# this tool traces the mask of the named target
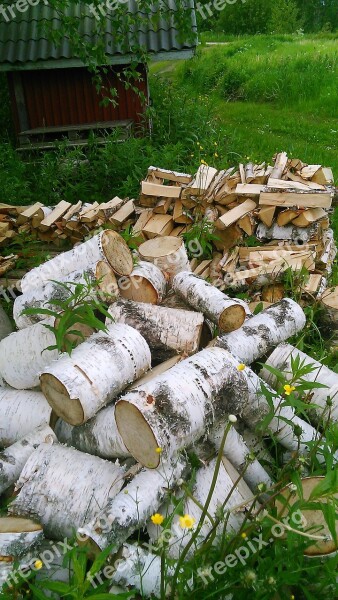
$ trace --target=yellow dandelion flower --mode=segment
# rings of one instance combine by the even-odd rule
[[[160,513],[155,513],[155,514],[151,516],[151,520],[153,524],[157,525],[161,525],[163,523],[164,519],[163,515],[159,514]]]
[[[179,523],[182,529],[191,529],[195,523],[195,519],[188,514],[185,514],[185,515],[179,518]]]
[[[219,144],[216,142],[214,142],[214,145],[217,146]]]
[[[242,538],[245,539],[247,538],[247,535],[244,531],[241,535]]]
[[[157,454],[161,454],[163,450],[161,447],[157,447],[155,451]]]
[[[237,368],[238,371],[243,371],[244,369],[245,371],[246,365],[242,363],[238,365]]]
[[[217,152],[213,154],[215,155],[214,156],[217,158],[219,156]]]
[[[40,570],[43,566],[43,564],[41,560],[36,560],[34,564],[34,567],[38,570]]]
[[[287,384],[285,385],[284,386],[284,391],[287,396],[291,396],[289,395],[296,389],[295,387],[288,384]]]

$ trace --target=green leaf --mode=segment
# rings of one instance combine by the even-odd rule
[[[34,585],[30,583],[29,586],[33,593],[33,598],[37,598],[39,600],[50,600],[50,597],[46,596],[39,588]]]

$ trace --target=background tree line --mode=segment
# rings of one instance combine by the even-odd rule
[[[302,29],[306,32],[335,31],[338,27],[338,19],[337,0],[247,0],[243,2],[239,0],[233,4],[226,4],[223,10],[218,12],[210,6],[214,14],[205,19],[198,15],[200,30],[221,31],[225,33],[234,35],[264,33],[292,33]],[[200,4],[209,4],[210,0],[200,0]]]

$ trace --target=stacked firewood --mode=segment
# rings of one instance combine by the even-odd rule
[[[264,460],[270,456],[260,439],[256,447],[252,431],[272,409],[263,390],[276,383],[264,370],[260,379],[248,365],[274,351],[268,362],[288,373],[290,357],[300,353],[293,347],[279,345],[303,329],[307,320],[300,305],[286,297],[253,317],[247,302],[230,297],[192,271],[182,238],[174,236],[151,237],[139,245],[136,262],[125,240],[115,231],[105,230],[28,272],[21,281],[22,295],[15,300],[13,315],[18,329],[8,335],[8,318],[1,314],[0,374],[4,381],[0,389],[0,464],[0,493],[10,497],[9,514],[0,519],[0,585],[13,582],[15,569],[33,566],[42,550],[75,533],[92,552],[112,547],[111,556],[120,559],[109,568],[113,583],[142,589],[144,594],[160,595],[160,557],[138,544],[136,531],[146,526],[149,538],[155,545],[161,533],[158,519],[170,509],[170,491],[185,495],[182,487],[190,469],[185,450],[193,447],[200,460],[192,493],[197,502],[188,497],[183,502],[182,513],[189,516],[191,527],[182,528],[177,514],[171,526],[170,557],[177,558],[190,541],[208,495],[216,463],[215,456],[229,423],[234,423],[225,440],[219,474],[206,519],[191,552],[197,549],[211,530],[223,502],[228,513],[227,532],[238,532],[256,490],[269,489],[274,483]],[[56,282],[81,282],[90,279],[99,281],[100,290],[109,306],[105,332],[74,327],[79,343],[70,356],[54,350],[51,326],[58,327],[57,318],[22,314],[23,308],[45,308],[56,298],[67,301],[67,291]],[[306,455],[314,439],[318,448],[318,461],[324,460],[319,447],[326,442],[319,425],[328,408],[326,399],[331,396],[330,419],[338,420],[337,375],[318,363],[308,377],[329,387],[313,390],[312,403],[318,405],[311,425],[302,419],[274,392],[271,396],[275,411],[267,433],[272,433],[287,451]],[[336,548],[329,534],[320,551],[330,553]],[[306,364],[315,362],[309,356],[301,355]]]

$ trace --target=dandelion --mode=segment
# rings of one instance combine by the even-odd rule
[[[193,526],[195,522],[195,519],[191,516],[189,514],[185,514],[185,515],[179,518],[179,523],[182,529],[191,529]]]
[[[230,423],[236,423],[237,421],[237,417],[234,415],[229,415],[228,419]]]
[[[205,149],[200,145],[199,144],[200,150],[201,150]]]
[[[214,157],[218,158],[217,157],[219,156],[217,152],[215,154],[214,152]]]
[[[255,581],[256,581],[257,577],[254,571],[253,570],[249,570],[245,572],[243,577],[244,583],[248,586],[252,586]]]
[[[194,154],[192,154],[189,156],[194,157]]]
[[[238,365],[237,368],[238,371],[242,371],[245,370],[246,366],[246,365],[241,363],[241,364]]]
[[[292,392],[296,389],[295,387],[288,384],[287,384],[285,385],[284,386],[284,391],[287,396],[290,396]]]
[[[159,514],[160,513],[156,513],[152,515],[151,518],[152,523],[156,525],[161,525],[163,523],[164,519],[163,515]]]
[[[295,600],[295,596],[293,594],[290,596],[290,600]]]
[[[41,560],[36,560],[34,564],[34,567],[38,570],[40,570],[43,566],[43,564]]]
[[[242,539],[246,539],[247,537],[247,535],[244,531],[241,535]]]
[[[217,146],[219,144],[216,142],[214,142],[214,145]]]
[[[155,451],[157,454],[161,454],[163,451],[164,450],[160,447],[157,447]]]

